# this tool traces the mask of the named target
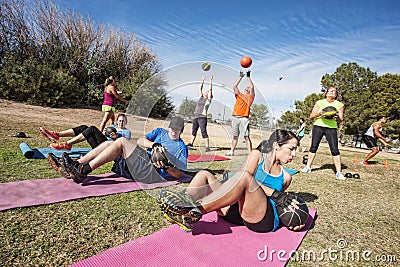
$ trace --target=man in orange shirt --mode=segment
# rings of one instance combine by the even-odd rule
[[[234,92],[236,100],[232,114],[233,117],[232,122],[232,146],[230,152],[226,155],[233,156],[234,152],[238,142],[239,135],[242,134],[247,144],[249,154],[252,150],[252,144],[250,138],[250,131],[249,122],[250,108],[254,100],[255,96],[254,85],[250,77],[250,71],[247,71],[246,75],[247,77],[248,86],[245,88],[244,93],[241,93],[238,86],[244,76],[244,72],[240,71],[240,76],[235,83],[233,87]]]

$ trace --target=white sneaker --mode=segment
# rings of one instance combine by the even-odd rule
[[[301,168],[301,172],[306,173],[310,173],[311,172],[311,168],[310,168],[307,166],[305,166],[302,170]]]
[[[234,156],[234,152],[232,151],[231,151],[227,153],[226,156]]]
[[[347,178],[341,173],[343,172],[337,172],[336,175],[336,179],[340,180],[344,180]]]

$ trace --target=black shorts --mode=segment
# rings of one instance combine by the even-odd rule
[[[369,148],[377,147],[377,138],[375,138],[371,136],[363,134],[362,136],[362,140],[366,145]]]
[[[135,181],[145,183],[157,183],[167,181],[162,177],[161,177],[152,163],[146,151],[143,149],[137,146],[131,154],[125,159],[127,167],[131,176]]]
[[[244,225],[250,230],[255,232],[264,233],[272,231],[274,227],[275,216],[273,208],[271,203],[267,197],[267,210],[264,217],[259,222],[255,223],[249,223],[244,220],[241,216],[239,210],[239,206],[238,202],[230,206],[228,212],[225,216],[221,216],[223,219],[231,223],[238,225]]]

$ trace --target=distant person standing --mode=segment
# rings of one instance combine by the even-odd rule
[[[338,146],[338,124],[342,123],[344,116],[344,104],[337,100],[338,96],[337,89],[332,86],[327,89],[323,95],[325,98],[316,102],[310,115],[310,119],[315,119],[312,130],[311,146],[309,152],[307,164],[301,171],[307,173],[311,172],[311,167],[316,155],[316,153],[323,136],[325,136],[328,143],[335,167],[336,171],[336,178],[340,180],[344,180],[346,179],[342,173],[341,158]],[[337,110],[337,114],[332,118],[326,118],[323,111],[325,108],[332,106]]]
[[[241,93],[238,86],[244,76],[243,71],[240,71],[240,75],[233,87],[234,92],[236,100],[233,111],[232,116],[233,116],[232,123],[232,144],[231,149],[226,155],[230,156],[234,156],[234,151],[237,145],[239,136],[241,133],[246,141],[249,154],[251,153],[252,149],[252,143],[250,137],[250,127],[249,123],[250,109],[255,97],[254,85],[250,77],[250,70],[246,73],[248,85],[245,89],[243,94]]]
[[[306,127],[305,119],[304,118],[300,118],[299,123],[299,127],[297,131],[298,148],[299,151],[300,149],[300,147],[301,143],[300,145],[301,140],[304,136]]]
[[[389,141],[390,143],[392,139],[385,138],[382,134],[382,125],[387,122],[386,117],[382,116],[381,116],[377,122],[374,122],[362,136],[362,140],[366,145],[368,148],[372,150],[361,163],[363,165],[367,166],[372,165],[367,161],[369,160],[379,153],[379,149],[377,143],[378,138],[385,146],[390,147]]]
[[[210,151],[209,142],[209,137],[207,131],[207,119],[208,109],[211,103],[213,97],[212,88],[212,81],[213,77],[211,74],[210,81],[210,86],[209,90],[203,93],[203,89],[204,81],[206,77],[204,75],[200,85],[198,95],[199,93],[199,99],[195,108],[193,124],[192,129],[192,137],[191,142],[187,146],[193,146],[199,127],[201,131],[202,137],[206,143],[206,147],[205,151],[208,152]]]
[[[109,76],[105,81],[104,86],[104,98],[102,106],[102,111],[105,113],[99,129],[102,133],[107,123],[110,119],[111,121],[111,125],[114,125],[115,121],[115,113],[114,115],[116,102],[117,99],[125,103],[127,106],[129,102],[125,99],[119,95],[119,94],[116,90],[117,79],[113,76]]]

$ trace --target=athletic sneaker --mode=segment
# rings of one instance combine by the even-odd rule
[[[40,127],[39,129],[39,133],[45,138],[54,143],[58,141],[59,139],[58,133],[55,131],[50,131],[44,128],[45,127]]]
[[[340,180],[344,180],[347,178],[341,173],[343,172],[337,172],[336,175],[336,179]]]
[[[230,152],[226,153],[226,156],[234,156],[234,152],[232,151],[228,151]]]
[[[306,173],[310,173],[311,172],[311,168],[310,168],[307,166],[305,166],[302,170],[301,168],[301,172]]]
[[[367,161],[363,161],[359,163],[361,164],[360,165],[368,166],[372,165]]]
[[[71,177],[65,168],[62,163],[62,160],[54,155],[53,153],[48,153],[48,160],[52,168],[59,172],[61,176],[65,178],[70,179]]]
[[[65,169],[69,174],[73,181],[77,183],[81,183],[83,180],[87,178],[87,175],[86,175],[82,173],[81,172],[83,165],[84,164],[81,164],[77,161],[72,160],[67,153],[64,152],[61,159],[62,159],[62,162]]]
[[[66,142],[62,142],[60,143],[56,143],[50,144],[50,147],[56,150],[71,150],[72,148],[73,147]]]
[[[177,193],[167,190],[161,190],[159,194],[158,199],[159,204],[164,216],[169,222],[173,223],[178,224],[180,228],[186,232],[189,232],[194,229],[195,225],[202,217],[202,215],[197,203],[195,203],[190,195],[185,192],[177,192]]]

